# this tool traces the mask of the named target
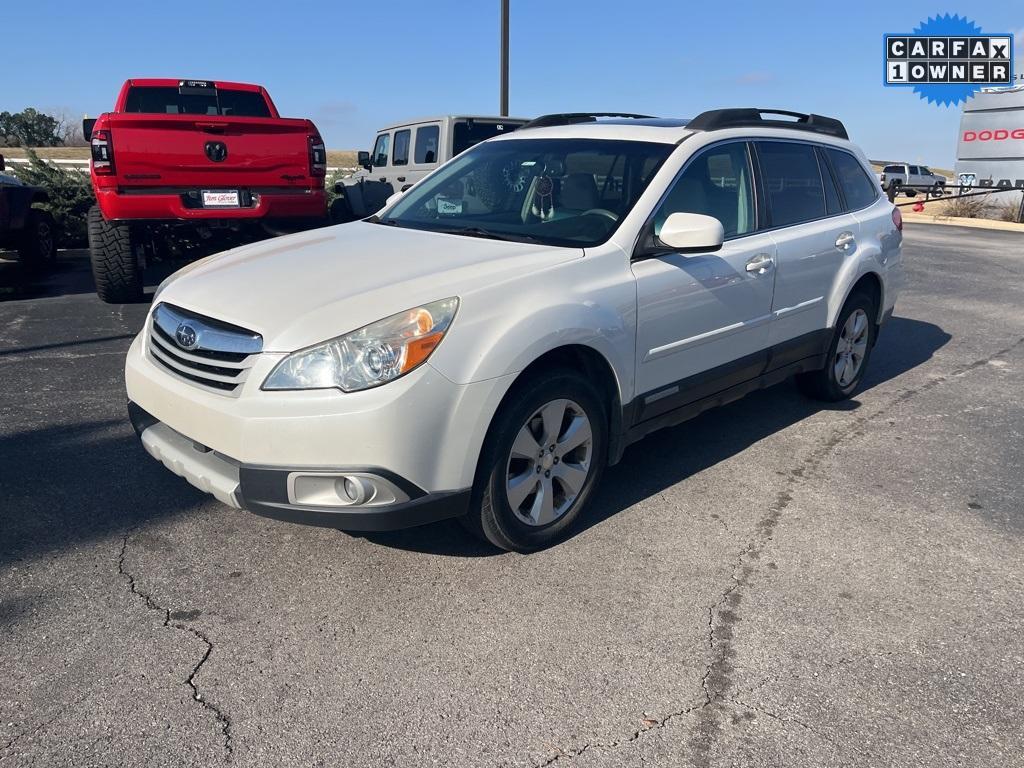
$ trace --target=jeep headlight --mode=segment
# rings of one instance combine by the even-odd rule
[[[290,390],[336,388],[349,392],[375,387],[393,380],[411,371],[426,361],[443,338],[455,315],[459,302],[457,297],[451,297],[395,314],[345,335],[291,354],[277,365],[263,384],[263,390]]]

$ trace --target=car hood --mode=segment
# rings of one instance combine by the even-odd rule
[[[583,250],[430,232],[363,222],[355,222],[254,243],[200,260],[175,273],[164,285],[158,300],[261,333],[267,352],[289,352],[333,338],[395,313],[433,301],[494,285],[503,278],[531,273],[583,256]]]

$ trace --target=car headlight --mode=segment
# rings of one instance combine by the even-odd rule
[[[289,355],[277,365],[264,382],[263,390],[284,390],[338,388],[350,392],[371,388],[391,381],[411,371],[426,361],[443,338],[455,315],[459,302],[458,298],[451,297],[398,313],[340,337]]]

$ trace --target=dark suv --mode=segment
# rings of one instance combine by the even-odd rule
[[[26,185],[16,178],[5,173],[5,165],[0,155],[0,248],[17,249],[22,262],[29,268],[36,268],[54,261],[56,257],[56,234],[54,221],[50,214],[34,206],[49,201],[49,195],[44,189]]]

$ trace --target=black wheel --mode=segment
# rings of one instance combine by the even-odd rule
[[[350,222],[357,219],[352,210],[350,202],[344,196],[338,196],[332,202],[329,207],[329,219],[331,224],[337,224]]]
[[[807,395],[815,399],[834,402],[848,398],[858,387],[864,376],[875,340],[877,308],[869,295],[857,292],[848,299],[838,317],[832,340],[829,347],[824,368],[798,375],[797,380],[800,389]]]
[[[557,370],[519,385],[495,416],[481,455],[470,511],[464,522],[466,527],[501,549],[523,552],[535,551],[556,542],[585,507],[604,470],[607,459],[607,411],[601,397],[589,381],[571,370]]]
[[[35,270],[45,266],[52,266],[56,260],[56,229],[54,221],[51,215],[43,210],[31,209],[28,214],[28,218],[19,249],[19,257],[29,270]]]
[[[87,219],[89,248],[93,274],[98,296],[106,303],[125,303],[141,301],[143,295],[143,271],[139,261],[138,244],[133,244],[130,228],[125,225],[112,224],[104,219],[98,207],[94,206],[89,210]]]

